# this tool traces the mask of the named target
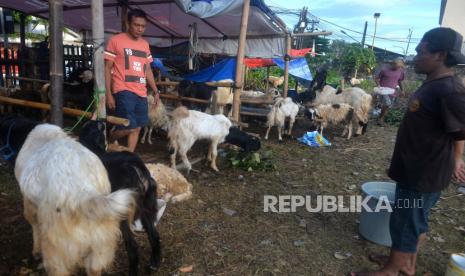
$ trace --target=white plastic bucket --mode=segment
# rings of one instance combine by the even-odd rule
[[[360,221],[359,228],[359,233],[366,239],[377,244],[390,247],[392,242],[389,230],[389,222],[391,213],[386,210],[381,210],[378,212],[369,212],[362,208],[359,220]],[[371,197],[367,204],[373,211],[380,200],[380,196],[386,196],[392,207],[394,206],[395,196],[396,184],[391,182],[368,182],[361,185],[364,200],[367,196],[371,196]]]
[[[375,87],[374,90],[373,90],[375,94],[384,95],[390,95],[395,93],[395,89],[387,87]]]
[[[465,254],[461,253],[462,254],[452,254],[450,258],[449,262],[447,265],[447,269],[445,275],[446,276],[465,276]]]

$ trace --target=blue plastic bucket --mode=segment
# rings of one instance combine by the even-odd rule
[[[366,239],[377,244],[390,247],[392,243],[389,231],[389,222],[391,213],[387,210],[383,209],[378,212],[369,212],[363,208],[362,208],[360,216],[359,233]],[[362,185],[363,200],[368,196],[372,196],[367,203],[371,210],[375,210],[381,196],[386,196],[390,203],[392,208],[394,205],[396,184],[391,182],[367,182]]]

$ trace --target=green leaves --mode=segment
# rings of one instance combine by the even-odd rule
[[[234,151],[230,151],[227,153],[227,157],[232,166],[238,168],[251,172],[252,171],[272,171],[276,170],[276,166],[271,158],[272,154],[270,150],[261,155],[258,152],[246,154],[242,152]]]

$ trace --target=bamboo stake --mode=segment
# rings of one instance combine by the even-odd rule
[[[51,86],[50,90],[52,95],[51,104],[51,122],[61,127],[63,126],[63,114],[62,110],[63,106],[63,33],[63,0],[49,0],[50,18],[50,74]]]
[[[0,102],[22,106],[24,106],[38,109],[49,110],[51,109],[51,106],[48,104],[30,101],[23,100],[0,96]],[[87,118],[92,118],[92,112],[86,112],[81,110],[64,107],[62,110],[63,113],[72,116],[76,116],[76,117],[84,115]],[[129,126],[129,120],[127,119],[116,117],[110,116],[106,117],[107,122],[117,125]]]
[[[250,5],[250,0],[244,0],[242,13],[240,33],[238,46],[237,59],[235,81],[235,85],[233,103],[233,117],[235,121],[240,122],[240,96],[243,86],[243,66],[245,50],[248,21]]]
[[[105,84],[104,67],[104,27],[103,4],[103,0],[92,0],[92,37],[94,53],[93,55],[94,75],[94,88],[97,92],[98,101],[97,112],[99,118],[105,118],[106,116]]]
[[[283,97],[286,98],[287,96],[289,84],[289,66],[291,50],[291,37],[289,33],[286,37],[286,54],[285,59],[284,78],[284,86]]]

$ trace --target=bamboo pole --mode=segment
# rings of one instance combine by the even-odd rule
[[[286,98],[287,96],[289,84],[289,67],[291,48],[291,37],[289,33],[286,37],[286,54],[284,59],[285,59],[284,78],[284,86],[283,97]]]
[[[250,6],[250,0],[244,0],[242,13],[240,33],[239,37],[237,57],[236,71],[235,80],[235,85],[233,103],[233,117],[235,121],[240,122],[240,96],[243,86],[243,65],[245,52],[246,40],[247,29]]]
[[[93,56],[94,78],[94,89],[97,93],[98,100],[97,113],[98,118],[106,118],[106,112],[105,87],[104,64],[104,28],[103,5],[103,0],[92,0],[92,37],[94,53]]]
[[[51,103],[51,122],[61,127],[63,126],[63,49],[63,0],[49,0],[50,18],[50,70],[51,90],[52,96]]]
[[[30,101],[0,96],[0,102],[17,105],[29,107],[39,109],[47,110],[51,110],[51,106],[48,104]],[[92,113],[83,111],[81,110],[64,107],[62,109],[62,113],[72,116],[76,116],[76,117],[85,115],[84,116],[89,119],[92,117]],[[129,120],[127,119],[116,117],[110,116],[106,117],[107,122],[118,125],[129,126]]]
[[[270,66],[267,66],[266,69],[266,90],[264,91],[268,92],[269,88],[269,85],[270,81],[269,83],[270,70]]]

